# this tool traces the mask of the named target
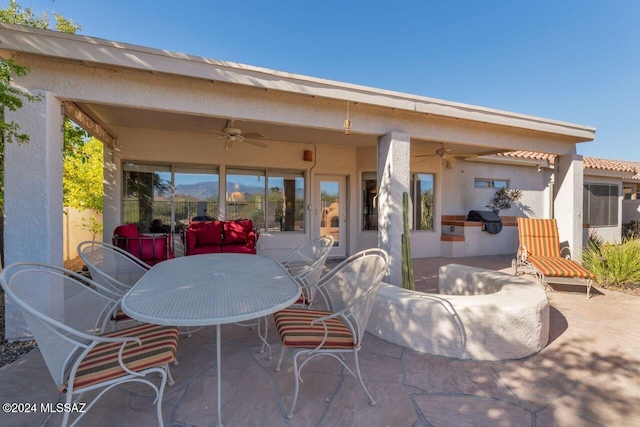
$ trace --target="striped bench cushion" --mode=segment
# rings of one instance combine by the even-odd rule
[[[314,348],[320,345],[325,336],[325,328],[321,322],[311,327],[311,322],[315,319],[333,314],[332,312],[313,310],[291,309],[286,309],[279,312],[275,313],[274,317],[277,329],[279,333],[284,346],[308,348]],[[322,348],[329,349],[350,349],[355,347],[353,334],[341,319],[336,318],[325,321],[328,331],[327,338]]]
[[[543,275],[551,277],[560,277],[577,278],[592,279],[596,277],[593,274],[577,262],[566,258],[558,257],[532,256],[527,257],[527,261],[531,262]]]
[[[105,334],[102,336],[109,337],[137,337],[141,339],[142,345],[133,342],[127,344],[123,353],[123,360],[126,366],[133,371],[141,371],[145,369],[170,363],[174,361],[177,347],[178,335],[178,328],[171,326],[163,326],[147,324],[137,326]],[[88,353],[77,369],[73,388],[76,390],[127,375],[125,371],[120,367],[118,360],[118,353],[122,343],[100,343]]]

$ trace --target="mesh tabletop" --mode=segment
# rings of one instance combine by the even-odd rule
[[[297,300],[301,290],[298,285],[278,262],[272,259],[256,255],[238,254],[209,254],[176,258],[162,262],[152,267],[133,287],[124,297],[122,303],[122,310],[131,317],[141,321],[158,324],[180,326],[199,326],[232,323],[265,316],[288,306]]]

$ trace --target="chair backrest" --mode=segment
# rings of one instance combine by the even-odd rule
[[[299,276],[312,268],[317,261],[322,259],[326,260],[327,257],[330,250],[333,246],[334,240],[329,234],[315,239],[303,245],[297,249],[285,259],[282,263],[289,271],[292,276],[295,277]]]
[[[77,250],[79,255],[88,268],[92,279],[106,288],[118,293],[122,296],[149,270],[150,266],[129,253],[115,246],[97,241],[86,241],[80,243]]]
[[[546,219],[518,218],[518,224],[519,244],[525,246],[529,255],[555,257],[560,257],[559,238],[556,219]]]
[[[0,274],[0,283],[7,296],[17,304],[37,344],[56,385],[61,386],[65,383],[70,370],[76,360],[92,341],[92,336],[103,332],[119,299],[114,294],[110,299],[108,290],[102,289],[100,285],[69,270],[40,263],[16,263],[6,267]]]
[[[320,279],[319,286],[322,292],[326,293],[336,313],[340,312],[353,325],[359,343],[362,339],[377,293],[380,284],[387,271],[389,259],[388,255],[383,249],[375,248],[362,251],[349,257]]]

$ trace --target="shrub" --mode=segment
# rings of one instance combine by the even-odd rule
[[[614,286],[626,288],[640,288],[640,242],[634,238],[626,239],[620,244],[603,244],[596,239],[590,239],[587,247],[583,253],[583,263],[585,267],[595,274],[597,283],[605,287],[610,286]]]

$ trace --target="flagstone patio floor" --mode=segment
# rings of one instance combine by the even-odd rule
[[[227,324],[222,329],[222,417],[225,426],[504,426],[623,426],[640,425],[640,298],[600,289],[588,301],[582,288],[569,292],[559,291],[547,293],[551,305],[550,338],[548,345],[539,353],[523,359],[495,362],[460,360],[418,353],[384,341],[369,334],[365,336],[360,359],[363,376],[378,405],[370,406],[358,383],[334,359],[312,361],[305,367],[299,400],[293,420],[288,420],[285,415],[291,404],[294,382],[290,355],[286,354],[282,371],[275,373],[276,358],[269,360],[258,352],[260,346],[255,331]],[[176,384],[167,387],[163,401],[164,426],[212,426],[216,424],[216,368],[214,327],[208,327],[188,338],[181,338],[178,351],[179,365],[171,368]],[[157,426],[150,388],[139,385],[128,385],[111,390],[102,397],[79,425],[90,426]],[[15,362],[0,369],[0,394],[2,402],[39,403],[57,402],[58,394],[39,352],[35,349]],[[437,290],[437,272],[440,265],[456,263],[509,271],[511,256],[437,258],[414,260],[415,279],[419,290]],[[0,413],[0,426],[40,426],[47,414],[39,413]],[[270,341],[276,356],[280,348],[277,335],[271,327]],[[61,415],[56,413],[46,425],[60,425]]]

